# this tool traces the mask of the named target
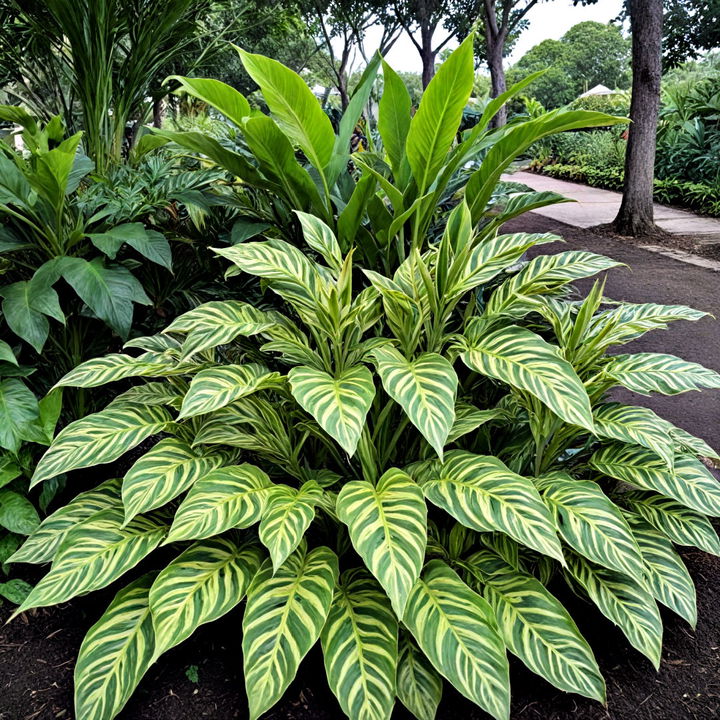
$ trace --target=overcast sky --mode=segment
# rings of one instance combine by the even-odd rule
[[[559,39],[569,28],[580,22],[591,20],[606,23],[618,16],[624,0],[599,0],[595,5],[573,7],[572,0],[551,0],[551,2],[541,2],[528,13],[529,27],[521,36],[513,53],[508,60],[509,63],[516,61],[528,50],[547,38]],[[407,36],[403,34],[388,54],[387,59],[395,70],[421,72],[419,56],[415,47]],[[368,33],[368,48],[373,48],[373,39],[376,44],[379,30]],[[438,37],[444,37],[439,32]]]

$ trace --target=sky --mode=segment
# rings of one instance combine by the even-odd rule
[[[507,64],[514,62],[531,48],[547,38],[559,39],[569,28],[578,23],[591,20],[606,23],[618,16],[624,0],[599,0],[595,5],[573,7],[572,0],[551,0],[551,2],[540,2],[528,13],[529,27],[521,36],[512,54],[507,60]],[[388,54],[387,59],[391,66],[398,71],[421,72],[421,66],[417,50],[404,32]],[[380,29],[368,32],[367,46],[370,50],[378,43]],[[442,34],[437,34],[442,39]]]

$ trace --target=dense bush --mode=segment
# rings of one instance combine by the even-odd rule
[[[668,394],[720,386],[720,375],[664,353],[606,354],[608,350],[677,319],[697,320],[705,314],[685,307],[607,303],[600,281],[583,301],[571,300],[569,283],[617,266],[613,260],[585,251],[568,251],[517,264],[529,248],[559,239],[549,234],[498,234],[505,220],[560,198],[552,193],[495,192],[500,175],[534,142],[556,131],[616,122],[598,113],[560,110],[496,131],[486,127],[495,112],[517,89],[489,104],[476,126],[455,138],[474,81],[471,38],[441,66],[413,117],[406,87],[387,65],[378,121],[383,152],[349,155],[349,140],[373,82],[374,65],[360,85],[336,133],[302,79],[268,57],[240,53],[245,67],[262,91],[272,116],[251,113],[245,97],[215,80],[184,79],[184,89],[220,110],[243,133],[249,152],[240,154],[196,133],[161,133],[229,169],[255,190],[245,222],[265,222],[262,241],[244,224],[239,242],[216,250],[233,265],[229,273],[256,276],[270,293],[264,308],[236,300],[207,303],[179,317],[160,334],[133,341],[140,355],[115,354],[83,363],[58,385],[91,388],[129,377],[140,381],[105,408],[62,429],[34,472],[36,486],[66,472],[113,462],[151,437],[158,440],[121,478],[110,478],[51,515],[13,557],[13,561],[53,564],[17,612],[67,601],[115,582],[163,543],[179,553],[168,566],[129,579],[81,645],[75,676],[76,720],[111,718],[119,712],[151,663],[194,631],[246,601],[242,622],[244,673],[252,720],[277,703],[311,647],[320,639],[329,685],[350,718],[389,718],[397,696],[417,718],[434,718],[445,679],[496,718],[509,717],[508,650],[557,687],[603,701],[606,689],[592,652],[565,608],[545,587],[555,573],[598,607],[657,668],[660,661],[662,625],[656,599],[695,624],[694,586],[672,542],[720,553],[720,543],[706,516],[720,514],[720,489],[697,456],[717,456],[706,444],[645,409],[606,401],[612,387]],[[484,148],[475,170],[457,175]],[[456,187],[454,208],[447,214],[449,187]]]

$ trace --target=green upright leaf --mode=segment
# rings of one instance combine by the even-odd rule
[[[47,317],[52,317],[60,322],[65,322],[65,316],[60,308],[58,296],[55,290],[47,284],[43,284],[31,280],[17,282],[0,289],[0,294],[3,298],[2,311],[6,322],[11,331],[29,344],[40,354],[49,334],[49,323]]]
[[[423,652],[438,671],[452,683],[457,690],[498,720],[508,720],[510,699],[508,661],[493,611],[486,601],[467,586],[453,570],[440,560],[431,560],[426,566],[421,577],[414,586],[409,598],[404,621]]]
[[[463,111],[471,93],[474,79],[473,62],[473,39],[470,35],[450,56],[440,67],[437,73],[424,92],[420,105],[410,124],[406,142],[406,151],[414,179],[417,183],[419,196],[424,194],[428,187],[432,184],[445,161],[461,122]]]
[[[645,570],[638,546],[620,510],[602,491],[596,483],[573,478],[563,474],[557,473],[537,480],[544,500],[553,514],[558,531],[565,542],[583,556],[602,566],[627,574],[641,584],[645,582]]]
[[[600,702],[605,702],[605,683],[591,649],[571,617],[560,602],[546,590],[542,583],[527,573],[514,569],[497,556],[479,553],[491,559],[479,562],[483,577],[482,594],[494,610],[501,634],[510,651],[522,660],[531,670],[562,690],[577,693]],[[473,557],[467,561],[473,565]]]
[[[0,381],[0,447],[15,453],[18,451],[23,440],[28,439],[29,428],[38,420],[40,412],[38,402],[35,396],[21,380],[16,378],[5,378]]]
[[[354,548],[380,583],[389,597],[396,615],[402,619],[408,596],[420,573],[424,558],[427,539],[427,509],[421,490],[409,476],[400,470],[394,468],[389,470],[381,477],[376,486],[366,481],[354,481],[345,484],[338,496],[336,508],[339,520],[347,525]]]
[[[167,531],[167,527],[148,517],[138,517],[126,527],[122,527],[123,513],[119,507],[96,513],[67,532],[55,558],[52,568],[37,584],[30,595],[17,610],[15,615],[32,608],[58,604],[107,586],[137,564],[159,544]]]
[[[21,494],[7,489],[1,489],[0,494],[0,526],[11,532],[21,535],[29,535],[38,529],[40,522],[38,512],[28,498]]]
[[[648,395],[653,392],[672,395],[703,388],[720,388],[720,374],[696,363],[686,361],[673,355],[654,353],[639,353],[631,355],[615,355],[604,368],[604,372],[623,387],[641,394]]]
[[[328,682],[347,717],[356,720],[389,720],[395,701],[396,668],[398,657],[398,621],[387,598],[375,580],[363,570],[353,569],[342,574],[321,636],[324,661]]]
[[[497,458],[457,450],[448,453],[444,463],[433,462],[419,472],[417,478],[426,497],[434,504],[442,508],[465,526],[480,532],[499,530],[521,543],[564,563],[562,550],[556,534],[553,520],[531,480],[512,472]]]
[[[306,411],[311,414],[324,430],[333,437],[350,456],[354,454],[365,423],[365,419],[375,394],[375,389],[370,371],[360,364],[347,369],[336,379],[323,371],[303,366],[293,367],[288,374],[293,396]]]
[[[266,474],[260,468],[247,463],[241,465],[218,468],[196,481],[176,512],[166,543],[175,542],[179,540],[200,539],[217,535],[233,527],[244,528],[260,521],[270,494],[272,484]]]
[[[258,84],[271,113],[285,133],[297,143],[317,170],[322,172],[331,159],[335,139],[335,135],[329,118],[322,109],[319,102],[305,82],[300,76],[277,61],[258,54],[254,54],[238,49],[245,69],[253,80]]]
[[[639,516],[627,513],[627,520],[640,547],[643,559],[647,567],[649,584],[654,597],[660,602],[680,615],[694,628],[697,621],[697,612],[695,587],[688,571],[682,560],[667,537]]]
[[[653,490],[675,499],[682,504],[699,512],[714,516],[720,516],[720,485],[716,479],[700,461],[689,455],[680,455],[675,458],[674,466],[671,471],[656,454],[641,447],[616,444],[598,450],[590,459],[590,464],[599,471],[609,476],[644,489]]]
[[[162,570],[150,589],[149,600],[155,637],[155,657],[184,641],[201,625],[219,618],[237,605],[243,598],[262,561],[262,555],[259,549],[248,545],[239,546],[227,538],[218,537],[196,542]]]
[[[593,431],[594,427],[588,394],[572,366],[563,358],[560,350],[529,330],[516,326],[507,326],[484,336],[462,355],[462,359],[472,370],[494,378],[533,395],[566,422]]]
[[[251,114],[251,109],[249,103],[245,97],[233,87],[219,80],[200,78],[193,78],[173,75],[166,78],[165,83],[171,80],[177,81],[180,85],[182,90],[216,109],[239,128],[242,128],[243,120]]]
[[[106,481],[96,488],[79,494],[69,502],[44,519],[37,528],[16,552],[6,562],[20,562],[36,564],[51,562],[68,532],[98,512],[114,507],[120,508],[120,478],[114,478]]]
[[[622,494],[621,500],[625,505],[667,536],[676,544],[697,547],[709,553],[720,556],[720,539],[712,525],[705,515],[689,508],[673,499],[651,492],[633,492]]]
[[[402,633],[400,641],[400,651],[397,672],[397,696],[404,706],[419,720],[435,720],[437,710],[442,694],[442,680],[435,670],[430,662],[408,634]]]
[[[59,433],[49,449],[38,462],[31,483],[31,487],[47,479],[72,470],[111,462],[152,435],[159,433],[173,420],[166,408],[154,406],[136,406],[120,405],[87,416],[70,424]]]
[[[154,638],[148,598],[148,592],[154,580],[155,572],[143,576],[118,592],[108,608],[95,625],[91,627],[84,639],[80,648],[74,674],[75,694],[75,716],[84,720],[112,720],[123,708],[152,662],[154,650]]]
[[[254,392],[278,385],[280,380],[279,373],[270,371],[262,365],[252,363],[244,365],[225,365],[201,371],[194,377],[184,398],[178,419],[191,417],[202,414],[210,413]]]
[[[146,229],[142,223],[136,222],[117,225],[102,233],[92,233],[88,235],[93,244],[111,259],[115,259],[117,253],[123,244],[127,244],[148,259],[172,271],[172,252],[167,239],[162,233]]]
[[[402,406],[410,419],[442,459],[443,449],[455,421],[455,403],[457,391],[458,378],[451,364],[443,357],[435,353],[425,353],[412,361],[408,361],[396,350],[390,346],[383,346],[372,351],[383,386],[390,396]]]
[[[266,560],[250,585],[243,622],[243,658],[245,683],[250,709],[250,719],[255,720],[278,701],[294,677],[301,661],[318,639],[328,616],[338,575],[338,559],[328,547],[318,547],[307,553],[297,550],[274,575],[271,563]]]
[[[650,660],[655,668],[659,668],[662,645],[662,621],[655,601],[650,592],[627,575],[595,565],[577,555],[571,554],[568,558],[569,570],[573,578],[583,587],[597,607],[608,619],[619,627],[633,646]]]
[[[400,186],[404,186],[406,179],[403,167],[410,167],[407,164],[405,147],[411,120],[412,101],[406,85],[393,69],[383,59],[383,93],[379,101],[378,116],[378,130],[382,139],[384,149],[387,154],[396,180]]]
[[[291,553],[295,551],[315,516],[315,507],[323,501],[323,490],[315,481],[309,480],[298,490],[282,484],[274,487],[259,527],[259,537],[270,553],[274,571],[277,571]]]
[[[122,486],[122,500],[125,512],[125,523],[129,522],[137,515],[161,507],[188,489],[196,481],[206,476],[222,463],[222,457],[215,455],[202,455],[193,450],[188,444],[177,438],[171,437],[162,440],[135,462],[125,476]]]

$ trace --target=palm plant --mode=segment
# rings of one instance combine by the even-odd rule
[[[235,272],[255,276],[277,299],[273,310],[234,300],[209,302],[179,317],[161,334],[131,341],[140,354],[114,354],[81,364],[57,385],[92,388],[127,377],[140,380],[107,407],[64,428],[35,468],[34,485],[62,473],[112,462],[150,437],[159,439],[124,475],[85,492],[49,517],[14,556],[12,561],[53,564],[17,612],[67,601],[113,583],[162,544],[176,548],[179,555],[161,571],[142,575],[123,587],[81,645],[75,675],[77,720],[114,717],[154,660],[199,628],[246,602],[242,621],[245,682],[253,720],[277,703],[309,650],[320,639],[329,685],[349,718],[389,718],[397,697],[418,719],[434,718],[445,680],[497,719],[509,716],[508,650],[558,688],[603,701],[606,688],[593,654],[567,610],[545,587],[555,574],[593,602],[657,668],[663,629],[657,600],[694,624],[696,615],[693,584],[673,544],[694,545],[720,555],[720,544],[706,515],[720,515],[720,488],[697,456],[717,456],[705,443],[643,408],[606,402],[607,392],[618,385],[646,394],[720,387],[718,374],[667,354],[607,354],[608,350],[677,319],[698,320],[704,313],[679,306],[617,304],[605,299],[600,281],[582,302],[570,299],[570,283],[619,265],[595,253],[571,250],[517,264],[528,249],[559,239],[551,234],[501,234],[503,220],[558,198],[535,193],[493,195],[503,169],[535,140],[560,129],[617,123],[618,119],[586,111],[557,111],[498,130],[486,129],[495,110],[523,88],[515,87],[488,107],[478,125],[455,141],[473,79],[472,40],[468,39],[442,65],[412,119],[406,89],[387,66],[378,122],[385,153],[348,159],[349,135],[364,102],[362,83],[336,134],[302,80],[270,59],[242,53],[244,65],[261,88],[272,116],[251,113],[244,97],[215,81],[182,79],[185,89],[220,109],[241,131],[251,152],[238,154],[197,133],[165,135],[233,169],[246,184],[276,197],[264,238],[216,249]],[[461,188],[449,215],[435,206],[467,160],[483,159]]]

